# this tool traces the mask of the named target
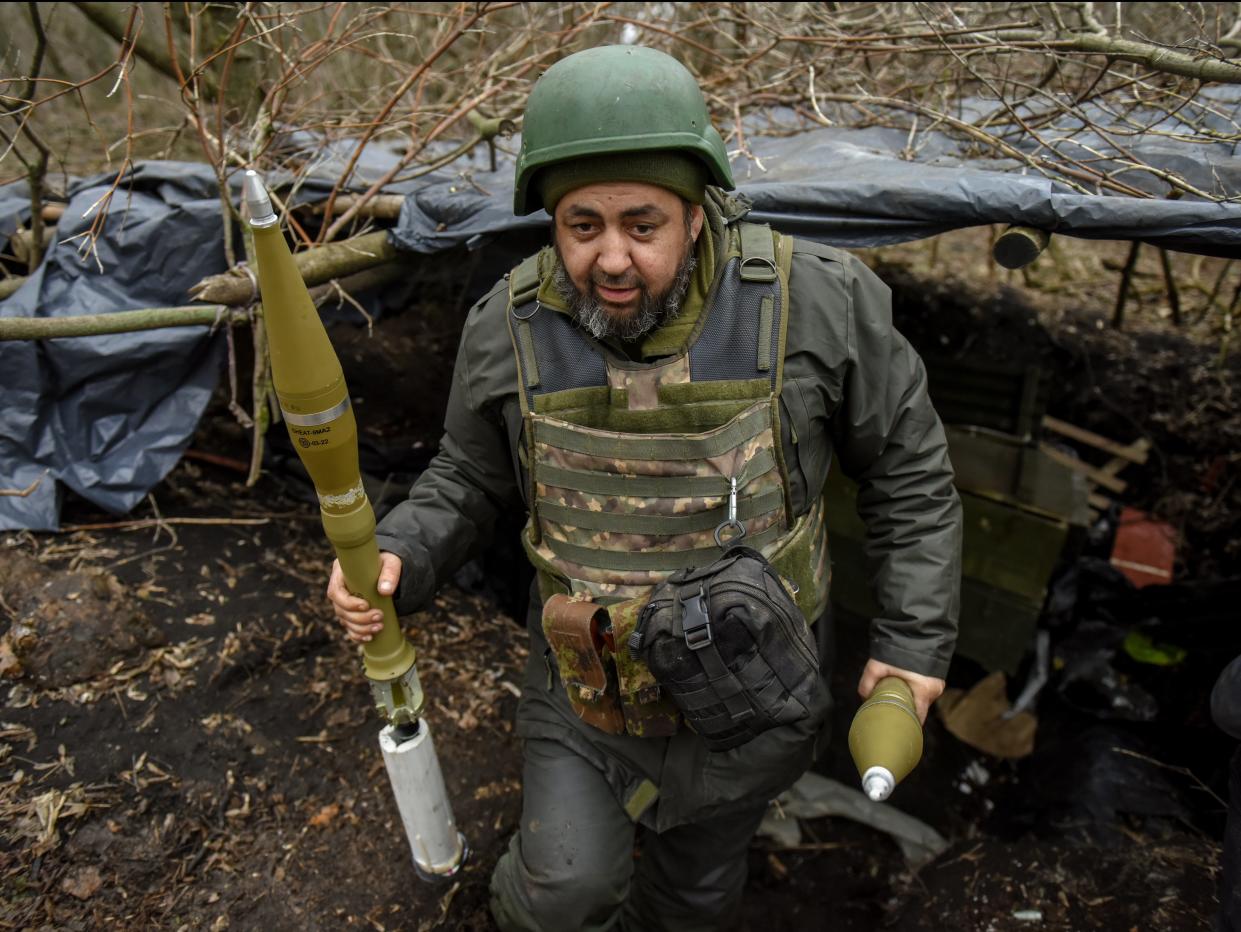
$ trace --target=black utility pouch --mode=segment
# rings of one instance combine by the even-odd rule
[[[655,679],[680,710],[687,724],[702,737],[710,750],[719,751],[740,746],[768,729],[797,722],[808,715],[820,667],[808,623],[780,577],[758,550],[736,545],[710,566],[679,571],[655,588],[628,643],[631,656],[646,663]]]

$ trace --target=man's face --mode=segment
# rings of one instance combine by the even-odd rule
[[[593,304],[611,332],[635,338],[650,325],[635,327],[643,316],[662,306],[677,285],[684,289],[688,261],[704,221],[701,207],[686,205],[679,196],[664,188],[644,183],[616,182],[587,185],[565,195],[555,207],[555,243],[566,273],[579,299],[575,304]]]

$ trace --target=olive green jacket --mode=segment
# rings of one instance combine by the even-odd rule
[[[792,258],[787,346],[781,402],[782,442],[795,515],[803,514],[819,494],[834,461],[859,483],[858,510],[867,528],[866,556],[882,615],[872,622],[870,655],[878,661],[926,675],[944,677],[956,639],[961,559],[961,510],[948,457],[944,431],[928,397],[926,372],[920,358],[892,325],[889,289],[856,258],[833,248],[798,241]],[[396,599],[398,611],[406,613],[422,608],[455,571],[488,545],[498,515],[525,511],[523,468],[518,459],[522,426],[516,363],[506,321],[508,294],[504,279],[470,310],[462,334],[439,453],[413,486],[409,496],[378,524],[379,547],[401,557],[403,569]],[[704,235],[720,236],[719,216],[713,209]]]

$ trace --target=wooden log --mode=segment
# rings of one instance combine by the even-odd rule
[[[1046,443],[1040,443],[1039,448],[1045,455],[1074,471],[1085,475],[1089,480],[1118,494],[1123,493],[1127,487],[1127,483],[1116,476],[1093,466],[1065,453]]]
[[[247,321],[246,315],[223,306],[192,306],[131,310],[102,314],[67,317],[24,318],[0,317],[0,341],[31,339],[48,339],[91,336],[156,329],[167,327],[211,325],[217,321],[232,323]]]
[[[1175,276],[1172,270],[1168,253],[1166,249],[1160,248],[1159,253],[1160,261],[1165,283],[1173,324],[1179,327],[1182,321],[1180,298]]]
[[[33,255],[41,258],[55,238],[56,229],[55,225],[44,225],[41,230],[41,243],[37,250],[32,249],[35,235],[33,229],[24,227],[19,229],[11,236],[9,246],[14,258],[30,266]]]
[[[294,260],[307,286],[319,285],[332,279],[344,277],[396,259],[400,253],[390,244],[386,231],[378,231],[347,240],[309,249],[294,255]],[[257,280],[248,272],[235,269],[222,274],[204,278],[191,289],[191,297],[195,300],[230,306],[240,306],[258,301]]]
[[[1144,457],[1148,454],[1151,447],[1150,441],[1145,438],[1141,438],[1129,447],[1130,455],[1112,457],[1100,468],[1101,472],[1115,477],[1133,461],[1132,456],[1140,456]]]
[[[0,279],[0,300],[6,299],[18,290],[27,280],[27,276],[14,276],[9,278]]]
[[[246,313],[233,307],[217,305],[194,305],[170,308],[129,310],[103,314],[48,318],[0,318],[0,340],[41,339],[92,336],[180,326],[210,325],[219,320],[234,324],[246,324],[251,320]],[[328,303],[337,295],[339,304],[346,303],[341,293],[351,295],[385,285],[399,278],[403,271],[399,264],[392,262],[364,270],[342,279],[327,282],[311,290],[311,296],[317,307]],[[0,288],[15,281],[14,291],[25,278],[0,280]]]
[[[347,303],[343,295],[351,296],[356,293],[368,291],[390,283],[401,277],[406,272],[399,263],[390,262],[354,274],[341,279],[335,279],[311,289],[310,294],[315,305],[320,308],[332,302],[334,296],[337,306]]]
[[[1102,511],[1107,509],[1113,503],[1112,499],[1100,493],[1091,492],[1088,496],[1088,505],[1096,511]]]
[[[1138,260],[1141,244],[1141,240],[1133,240],[1125,263],[1122,268],[1120,281],[1113,313],[1112,326],[1116,329],[1121,329],[1123,325],[1124,313],[1133,274]]]
[[[359,195],[345,195],[337,198],[334,205],[334,212],[343,213],[361,202],[357,209],[357,215],[372,218],[390,220],[398,219],[405,199],[403,195],[377,195],[364,202]],[[323,214],[326,205],[325,201],[315,205],[313,209],[316,214]]]
[[[992,251],[994,260],[1004,268],[1012,270],[1020,269],[1032,263],[1048,246],[1051,236],[1048,232],[1028,227],[1014,225],[1007,228],[994,243]]]
[[[1090,431],[1047,415],[1043,417],[1042,423],[1045,428],[1073,440],[1083,443],[1112,455],[1126,459],[1133,463],[1141,465],[1148,460],[1148,448],[1137,448],[1133,445],[1123,445]]]

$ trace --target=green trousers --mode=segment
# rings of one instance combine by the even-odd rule
[[[771,799],[792,785],[814,760],[825,743],[830,696],[822,680],[806,721],[770,730],[740,748],[712,754],[698,737],[688,730],[668,739],[607,735],[580,721],[572,711],[547,651],[535,610],[531,612],[531,650],[516,720],[524,751],[522,819],[491,880],[491,910],[503,932],[574,932],[615,929],[636,932],[704,932],[731,928],[745,883],[748,845]]]
[[[572,751],[553,741],[530,740],[525,748],[522,824],[495,869],[491,884],[492,914],[504,932],[590,932],[615,929],[637,932],[696,932],[728,928],[734,919],[747,874],[747,848],[767,806],[766,799],[725,815],[659,832],[643,830],[635,857],[635,836],[640,833],[599,770]]]

